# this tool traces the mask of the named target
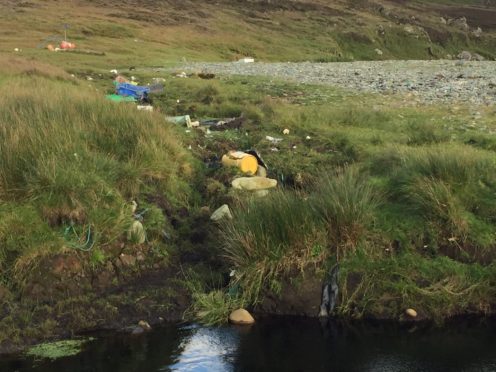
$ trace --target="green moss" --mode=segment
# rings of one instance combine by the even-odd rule
[[[26,356],[35,358],[36,359],[49,359],[54,360],[59,359],[64,357],[73,356],[79,354],[85,344],[95,339],[92,338],[86,338],[88,339],[76,340],[66,340],[36,345],[28,349],[25,353]]]

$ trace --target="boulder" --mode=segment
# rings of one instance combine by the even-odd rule
[[[232,219],[233,218],[230,210],[228,205],[226,204],[223,205],[215,211],[213,213],[210,218],[213,221],[219,221],[225,218],[230,219]]]
[[[246,325],[253,324],[255,321],[251,314],[246,310],[244,309],[237,309],[232,312],[229,316],[229,321],[234,324],[241,325]]]
[[[480,38],[482,35],[482,29],[480,27],[476,27],[478,28],[473,31],[472,30],[472,34],[477,38]]]
[[[458,54],[457,58],[461,60],[463,60],[470,61],[472,58],[472,54],[470,52],[466,51],[462,51],[462,52]]]
[[[459,17],[461,18],[451,19],[448,21],[448,25],[450,25],[465,31],[468,31],[469,29],[469,25],[468,27],[467,21],[465,17]]]
[[[232,181],[232,185],[234,189],[245,190],[249,191],[262,190],[273,188],[277,186],[277,180],[268,178],[255,176],[256,177],[243,177],[237,178]]]
[[[485,59],[484,57],[477,53],[473,53],[475,54],[472,54],[472,60],[475,61],[484,61]]]

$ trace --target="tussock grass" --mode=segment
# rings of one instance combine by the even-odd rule
[[[247,202],[242,208],[235,212],[234,219],[223,228],[223,249],[224,255],[228,262],[237,269],[234,283],[242,283],[243,297],[250,301],[257,301],[260,291],[268,285],[277,286],[276,282],[281,275],[293,270],[301,271],[306,266],[317,260],[321,261],[322,257],[312,257],[312,247],[325,245],[326,235],[318,231],[318,227],[323,225],[316,214],[312,213],[310,201],[300,195],[288,192],[278,191],[260,200],[255,199]]]
[[[189,182],[193,174],[192,159],[178,140],[174,131],[160,116],[140,113],[133,105],[119,105],[104,101],[98,93],[81,86],[59,82],[41,77],[20,77],[13,78],[0,87],[0,201],[9,205],[0,209],[0,242],[0,256],[2,269],[13,265],[25,255],[41,252],[44,245],[59,251],[63,246],[62,233],[64,226],[73,225],[80,231],[86,231],[91,226],[97,246],[105,247],[122,238],[132,220],[128,203],[146,193],[166,194],[169,201],[178,206],[187,204],[192,191]]]
[[[318,187],[317,191],[313,197],[313,203],[315,211],[326,223],[332,244],[336,247],[336,254],[338,258],[345,256],[351,249],[352,253],[361,239],[362,239],[367,227],[371,224],[375,209],[380,201],[380,196],[364,175],[361,175],[356,167],[350,167],[338,170],[335,174],[328,174],[324,176]]]
[[[473,258],[490,253],[494,248],[494,218],[496,210],[496,202],[493,196],[496,190],[496,162],[490,153],[462,145],[437,146],[420,149],[416,151],[407,150],[400,155],[401,160],[391,174],[389,189],[392,196],[403,203],[408,212],[422,214],[427,226],[437,233],[436,240],[440,246],[447,245],[454,245],[465,254],[467,250],[471,251],[469,255]]]

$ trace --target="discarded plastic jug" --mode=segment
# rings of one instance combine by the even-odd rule
[[[174,124],[185,125],[189,128],[193,127],[192,126],[192,124],[191,119],[189,115],[183,115],[185,116],[166,117],[166,120]]]
[[[231,151],[222,157],[221,161],[224,166],[229,166],[236,167],[246,174],[253,175],[257,173],[258,167],[258,162],[256,157],[250,154],[240,151]]]

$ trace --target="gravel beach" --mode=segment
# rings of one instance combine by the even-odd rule
[[[494,105],[496,101],[496,61],[454,61],[450,60],[420,61],[382,61],[322,63],[244,63],[240,62],[222,63],[190,63],[182,66],[183,70],[189,72],[207,72],[222,75],[233,75],[262,76],[308,84],[322,84],[336,86],[354,91],[385,94],[407,94],[416,101],[424,103],[450,102],[462,102],[479,105]]]

